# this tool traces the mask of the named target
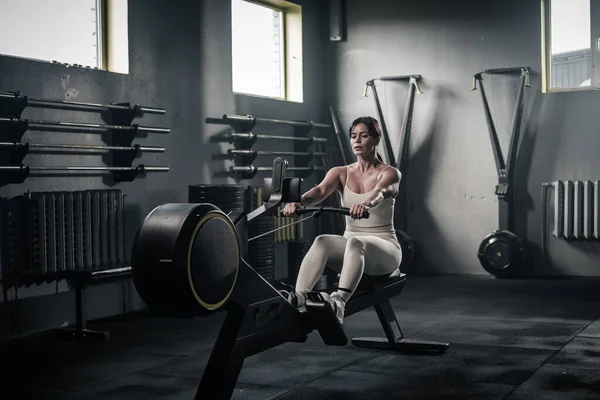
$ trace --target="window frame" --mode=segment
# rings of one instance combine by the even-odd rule
[[[542,70],[542,93],[553,93],[580,92],[600,90],[600,71],[597,70],[596,64],[600,57],[600,0],[588,0],[590,3],[590,30],[589,34],[590,44],[591,70],[590,79],[592,83],[588,86],[581,87],[555,88],[551,87],[552,58],[551,47],[552,30],[551,23],[551,4],[552,0],[540,0],[541,8],[541,26],[542,30],[541,34]],[[597,46],[593,45],[597,42]]]
[[[96,0],[96,15],[98,23],[97,28],[97,37],[96,44],[97,46],[98,68],[106,70],[108,69],[108,39],[109,35],[108,28],[108,0]]]

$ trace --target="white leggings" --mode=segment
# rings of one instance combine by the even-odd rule
[[[346,232],[344,236],[327,234],[317,236],[314,242],[301,263],[295,287],[296,292],[306,292],[311,291],[323,274],[326,265],[338,272],[341,272],[338,293],[343,300],[347,301],[356,289],[363,275],[375,276],[389,274],[398,269],[402,258],[402,251],[398,244],[391,240],[376,236],[367,236],[356,233],[350,234]]]

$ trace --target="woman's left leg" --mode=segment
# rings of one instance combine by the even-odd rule
[[[355,236],[349,238],[345,249],[342,269],[338,286],[338,290],[331,294],[331,299],[335,300],[338,320],[342,323],[345,304],[355,291],[359,284],[363,274],[375,276],[389,274],[398,269],[402,258],[402,252],[400,248],[389,241],[379,237],[369,236]]]

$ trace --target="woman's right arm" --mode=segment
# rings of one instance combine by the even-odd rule
[[[344,167],[334,167],[328,171],[322,182],[305,193],[301,197],[301,201],[298,203],[288,203],[284,208],[284,214],[288,216],[294,214],[297,207],[302,206],[319,204],[332,194],[340,185],[340,173]]]
[[[322,182],[302,195],[300,205],[316,205],[322,202],[334,192],[340,186],[340,167],[335,167],[329,170]]]

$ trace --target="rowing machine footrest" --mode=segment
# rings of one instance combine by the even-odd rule
[[[348,338],[345,333],[343,328],[338,321],[333,309],[328,301],[325,300],[321,293],[315,291],[306,293],[307,298],[305,306],[310,317],[317,328],[325,344],[336,346],[345,346],[348,342]]]

